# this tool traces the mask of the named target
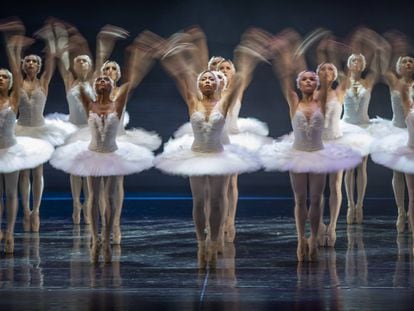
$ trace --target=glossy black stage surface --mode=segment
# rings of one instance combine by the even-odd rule
[[[336,249],[320,248],[319,263],[297,263],[295,229],[290,200],[241,200],[237,222],[237,237],[234,244],[227,244],[223,254],[219,256],[216,270],[198,271],[196,255],[197,251],[191,215],[191,201],[186,198],[179,200],[132,200],[125,203],[122,224],[123,236],[122,245],[113,248],[113,263],[94,265],[89,262],[88,225],[73,226],[70,219],[71,208],[70,201],[44,201],[40,234],[23,233],[20,214],[16,228],[14,256],[7,256],[2,252],[0,260],[0,310],[267,310],[293,309],[298,310],[412,310],[414,305],[414,261],[409,233],[398,235],[395,228],[396,211],[392,201],[368,201],[364,225],[346,226],[344,207],[339,220]]]

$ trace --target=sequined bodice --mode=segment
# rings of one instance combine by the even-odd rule
[[[391,97],[391,101],[393,114],[392,122],[394,126],[401,128],[405,128],[407,127],[405,121],[404,109],[402,103],[400,92],[396,90],[392,90],[390,93]]]
[[[340,126],[340,120],[342,112],[342,105],[336,98],[331,100],[326,103],[326,108],[324,125],[323,134],[323,139],[330,140],[338,138],[342,136],[342,132]]]
[[[87,95],[93,100],[96,99],[92,88],[89,82],[80,82],[71,88],[68,92],[66,97],[69,107],[69,121],[76,125],[87,125],[87,115],[84,108],[80,98],[80,84],[82,84]]]
[[[354,87],[352,87],[346,90],[344,98],[344,113],[343,120],[348,123],[355,124],[365,124],[369,123],[368,108],[369,103],[371,94],[363,85],[359,83]]]
[[[35,127],[39,126],[43,126],[45,122],[43,115],[44,110],[46,101],[46,96],[40,87],[33,90],[30,95],[23,89],[21,90],[21,94],[19,106],[19,111],[18,124],[22,126]]]
[[[192,127],[194,135],[194,141],[191,148],[193,151],[200,152],[208,153],[215,152],[219,152],[223,150],[223,144],[222,135],[225,123],[225,119],[223,115],[218,111],[212,111],[208,119],[206,121],[204,113],[197,111],[191,115],[190,120]]]
[[[119,119],[116,112],[109,113],[108,115],[102,116],[90,111],[88,121],[89,128],[91,132],[91,140],[89,145],[89,149],[96,152],[107,153],[117,150],[116,137],[119,124]]]
[[[0,149],[7,148],[16,144],[15,131],[16,115],[14,111],[9,107],[7,107],[0,110]]]
[[[298,109],[292,119],[292,125],[294,136],[294,141],[293,148],[304,151],[314,151],[318,150],[323,149],[322,137],[322,133],[324,125],[324,118],[320,110],[316,110],[311,116],[309,120],[308,120],[303,112]]]

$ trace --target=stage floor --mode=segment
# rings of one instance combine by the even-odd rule
[[[16,228],[14,256],[7,256],[2,252],[0,260],[0,309],[15,310],[88,310],[93,309],[138,310],[257,310],[301,309],[312,310],[328,309],[337,310],[412,310],[414,305],[414,261],[409,233],[398,235],[395,228],[395,216],[367,217],[364,225],[346,225],[342,215],[338,225],[337,243],[335,248],[320,248],[319,263],[297,263],[296,258],[296,242],[294,221],[292,217],[262,216],[237,217],[237,237],[234,244],[226,244],[224,254],[219,255],[216,271],[199,271],[197,264],[197,248],[191,215],[184,217],[123,217],[123,233],[122,246],[113,246],[113,263],[93,265],[89,260],[89,228],[84,225],[72,226],[70,218],[43,217],[40,234],[23,233],[20,218]]]

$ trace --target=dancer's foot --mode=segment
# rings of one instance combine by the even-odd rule
[[[90,259],[91,263],[93,263],[95,264],[99,262],[99,258],[101,246],[101,243],[98,241],[93,241],[91,245]]]
[[[112,261],[112,254],[111,245],[109,241],[105,241],[103,244],[103,252],[104,262],[107,263],[111,263]]]
[[[405,210],[401,209],[398,209],[398,216],[396,224],[397,232],[399,233],[403,233],[405,230],[405,225],[407,220],[407,216]]]
[[[310,262],[318,261],[318,245],[317,240],[315,237],[311,236],[308,240],[309,257],[308,258]]]
[[[120,245],[121,243],[121,239],[122,235],[121,234],[121,230],[119,225],[115,225],[117,226],[113,226],[113,234],[112,243],[115,245]]]
[[[31,227],[32,232],[39,232],[40,226],[40,221],[39,212],[37,211],[32,211],[30,215],[30,219]]]
[[[301,262],[305,261],[307,253],[308,248],[308,244],[306,238],[304,237],[300,239],[298,239],[297,254],[297,258],[299,262]]]
[[[198,241],[198,248],[197,253],[198,265],[199,269],[205,269],[207,264],[206,251],[206,245],[205,241]]]
[[[320,223],[319,225],[318,236],[318,241],[319,247],[323,247],[326,246],[326,225],[324,223]]]
[[[84,202],[83,206],[82,204],[83,220],[84,224],[89,225],[90,223],[89,210],[89,206],[87,202]]]
[[[228,225],[226,231],[225,238],[225,242],[229,243],[233,243],[235,238],[236,233],[235,226],[233,223],[232,225]]]
[[[23,228],[24,232],[30,232],[31,228],[30,213],[30,211],[26,211],[25,209],[23,217]]]
[[[327,246],[330,247],[335,247],[336,239],[336,229],[329,225],[327,229]]]
[[[361,206],[357,206],[355,210],[355,215],[356,223],[358,224],[362,224],[363,222],[363,207]]]
[[[208,241],[207,244],[207,261],[209,265],[209,267],[215,269],[217,261],[218,245],[217,241],[213,242],[214,241]]]
[[[14,252],[14,237],[12,233],[6,232],[5,241],[5,248],[4,250],[6,254],[13,254]]]
[[[80,203],[74,203],[73,206],[73,211],[72,216],[73,224],[77,225],[80,224],[80,218],[81,208]]]
[[[354,223],[355,217],[355,208],[352,206],[348,206],[347,213],[347,224],[350,225]]]

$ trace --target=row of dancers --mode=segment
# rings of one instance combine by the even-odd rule
[[[363,199],[365,194],[367,157],[370,153],[374,161],[394,170],[393,183],[398,210],[397,231],[404,232],[407,216],[404,205],[404,172],[406,177],[411,211],[413,202],[412,149],[406,143],[410,130],[411,89],[413,81],[414,60],[408,56],[408,45],[401,34],[391,33],[387,40],[370,29],[361,28],[354,32],[348,41],[342,42],[324,29],[316,30],[303,41],[295,30],[288,29],[274,35],[257,28],[247,29],[235,51],[233,61],[220,57],[209,57],[206,36],[197,26],[165,39],[149,31],[141,32],[126,49],[124,81],[120,86],[121,70],[117,62],[108,60],[117,40],[127,38],[128,32],[121,28],[107,25],[98,33],[94,72],[87,42],[75,27],[58,19],[49,19],[35,35],[46,43],[45,68],[40,76],[42,61],[38,55],[26,55],[20,67],[23,52],[34,40],[25,36],[24,25],[16,18],[0,24],[11,71],[0,69],[2,191],[6,194],[7,226],[5,237],[5,252],[12,253],[14,249],[14,224],[16,220],[18,179],[23,208],[23,227],[25,231],[39,231],[40,222],[39,211],[43,186],[43,163],[50,161],[51,165],[70,174],[71,188],[73,196],[73,222],[79,225],[83,209],[84,222],[91,224],[91,261],[98,262],[102,248],[104,260],[111,261],[111,233],[113,244],[121,243],[120,218],[124,193],[122,176],[140,172],[153,166],[168,174],[189,176],[193,199],[193,215],[198,245],[199,267],[213,266],[225,242],[233,242],[235,237],[235,217],[238,197],[237,178],[239,174],[264,169],[268,171],[289,171],[295,202],[295,218],[298,237],[297,257],[299,261],[317,260],[318,246],[334,246],[336,241],[336,225],[342,200],[341,188],[344,170],[348,202],[347,223],[363,223]],[[129,117],[125,108],[129,97],[157,59],[173,79],[188,108],[190,122],[181,126],[164,146],[163,152],[154,157],[153,151],[159,148],[162,139],[155,133],[140,129],[125,130]],[[272,64],[290,109],[293,132],[275,140],[269,137],[266,124],[253,118],[238,118],[243,95],[251,80],[255,66],[261,62]],[[392,91],[393,120],[371,119],[367,115],[371,90],[381,75],[386,77]],[[64,79],[70,115],[56,113],[44,117],[43,112],[55,63]],[[323,194],[327,177],[330,191],[329,202],[330,220],[327,226],[323,223]],[[307,70],[306,55],[315,48],[319,65],[315,72]],[[32,175],[33,206],[30,210],[30,174]],[[390,64],[395,55],[399,55],[395,71]],[[84,204],[79,201],[82,187],[87,198]],[[305,227],[309,219],[311,233],[307,239]],[[343,67],[340,58],[346,53],[350,55]],[[356,178],[357,202],[353,202]],[[408,213],[412,226],[414,213]],[[101,238],[99,234],[99,220],[102,224]]]

